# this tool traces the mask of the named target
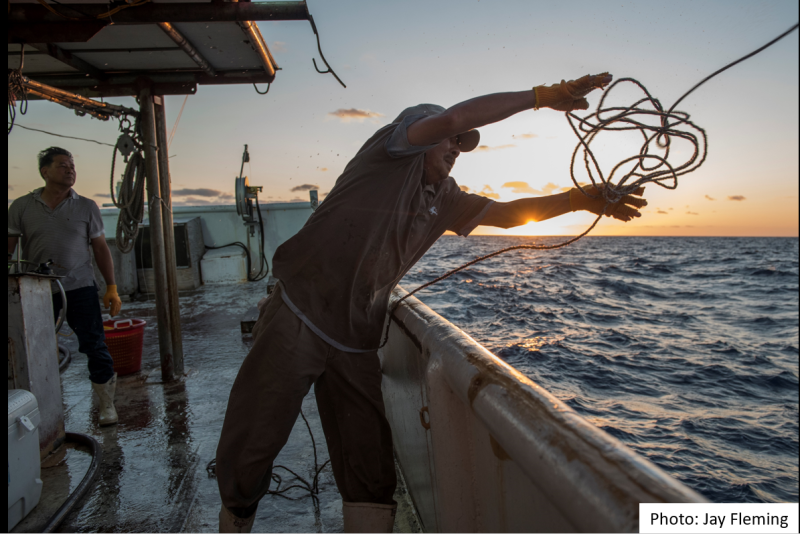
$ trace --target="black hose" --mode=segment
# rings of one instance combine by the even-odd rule
[[[69,365],[71,361],[71,352],[68,347],[58,344],[58,350],[59,354],[64,354],[63,358],[59,358],[59,373],[63,373]]]
[[[216,250],[233,246],[237,246],[243,249],[246,253],[247,271],[247,279],[251,282],[257,282],[265,279],[269,273],[269,264],[264,252],[265,248],[265,241],[263,221],[261,214],[260,207],[256,197],[256,208],[259,218],[259,226],[261,242],[260,255],[260,267],[259,272],[255,275],[251,275],[252,263],[250,252],[247,246],[240,242],[235,242],[220,246],[210,246],[206,245],[207,249]]]
[[[68,432],[66,435],[66,442],[76,443],[87,446],[91,450],[92,461],[83,479],[64,503],[48,521],[42,532],[47,533],[54,532],[68,515],[81,501],[97,477],[102,459],[102,449],[98,441],[88,435],[77,433],[72,433]]]

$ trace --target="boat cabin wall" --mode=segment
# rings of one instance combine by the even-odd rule
[[[412,297],[402,303],[391,320],[388,344],[379,352],[383,371],[383,394],[388,418],[392,428],[396,457],[425,531],[434,532],[639,532],[638,511],[639,502],[705,502],[704,498],[590,423],[556,398],[486,350],[472,338]],[[407,293],[398,287],[393,296],[393,303]]]
[[[260,250],[260,233],[257,225],[255,236],[250,237],[248,227],[237,213],[235,206],[181,206],[173,208],[173,218],[176,222],[188,220],[199,217],[201,221],[202,237],[205,246],[218,247],[236,242],[244,243],[250,250],[254,270],[258,272],[258,257]],[[302,228],[312,213],[311,202],[261,204],[260,209],[263,220],[265,253],[270,270],[272,266],[272,258],[277,248]],[[220,269],[218,265],[229,258],[220,258],[218,254],[214,254],[214,271],[213,282],[224,282],[227,271],[231,282],[241,281],[241,268],[232,266],[228,269]],[[115,238],[119,209],[102,209],[101,213],[105,228],[106,239],[112,240]],[[230,261],[244,262],[241,250],[235,247],[230,247]],[[118,273],[121,281],[129,278],[127,271]],[[116,261],[115,264],[124,265],[129,270],[130,261]],[[201,255],[211,253],[209,249],[201,251]],[[130,254],[137,254],[136,249]],[[148,222],[145,218],[144,225]]]

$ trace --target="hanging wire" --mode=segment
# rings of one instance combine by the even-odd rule
[[[333,70],[325,58],[321,48],[320,37],[312,15],[308,12],[308,19],[312,27],[312,29],[316,37],[318,48],[319,54],[322,60],[327,68],[327,70],[323,71],[319,69],[314,58],[311,59],[317,72],[321,74],[329,73],[333,75],[336,80],[345,88],[347,87]]]
[[[116,145],[95,140],[76,137],[59,134],[43,130],[28,127],[20,124],[15,124],[16,127],[31,131],[42,133],[62,138],[84,141],[106,146],[114,147]]]
[[[706,77],[686,92],[665,112],[659,101],[651,96],[643,84],[632,78],[621,78],[607,88],[598,105],[597,111],[584,118],[578,116],[571,112],[566,112],[565,117],[579,140],[571,159],[570,176],[576,187],[585,195],[594,199],[603,198],[606,202],[602,212],[584,233],[556,245],[520,245],[505,248],[470,261],[415,289],[396,301],[389,311],[389,322],[386,327],[384,338],[379,348],[383,348],[388,342],[390,321],[400,304],[419,291],[437,283],[475,264],[505,253],[517,250],[552,250],[570,245],[588,234],[598,223],[611,205],[649,182],[668,189],[677,189],[678,177],[695,171],[704,163],[707,153],[707,136],[705,130],[690,121],[689,113],[674,110],[677,104],[702,85],[720,73],[768,48],[798,28],[796,23],[788,30],[758,49],[730,63]],[[602,131],[639,131],[645,140],[638,154],[624,159],[615,165],[609,175],[605,177],[589,145]],[[645,96],[630,106],[614,107],[603,107],[612,89],[623,83],[632,83],[644,92]],[[684,164],[675,166],[667,160],[673,136],[687,141],[695,147],[693,153]],[[575,177],[575,160],[582,148],[586,170],[593,185],[600,190],[600,195],[591,195]],[[626,165],[635,161],[636,165],[616,182],[612,181],[616,173]],[[651,153],[651,146],[654,140],[657,147],[664,150],[663,156]],[[658,118],[660,124],[654,125],[643,122],[646,117]],[[640,107],[649,104],[653,109]]]
[[[8,70],[8,134],[10,135],[15,123],[17,114],[16,102],[21,99],[21,102],[19,111],[20,115],[26,115],[28,107],[27,93],[24,86],[22,71],[24,67],[24,44],[20,44],[20,60],[19,69]]]
[[[260,91],[255,83],[253,83],[253,86],[256,92],[260,95],[266,95],[269,91],[271,87],[271,83],[266,84],[268,85],[266,91],[262,92]]]

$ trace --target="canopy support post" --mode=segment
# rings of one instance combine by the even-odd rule
[[[149,222],[152,265],[154,271],[157,324],[162,377],[162,382],[172,382],[175,378],[175,370],[173,364],[173,353],[169,306],[170,294],[166,271],[166,258],[160,188],[157,137],[156,132],[154,103],[150,87],[145,87],[139,90],[139,101],[141,112],[141,130],[145,156],[148,200]]]
[[[168,310],[171,328],[172,358],[173,372],[178,378],[184,374],[184,357],[182,347],[182,335],[177,275],[177,264],[175,248],[171,190],[171,177],[169,169],[169,161],[165,107],[165,99],[162,95],[155,103],[155,115],[156,135],[158,147],[158,161],[160,181],[160,190],[164,237],[166,279],[169,290],[168,297]]]

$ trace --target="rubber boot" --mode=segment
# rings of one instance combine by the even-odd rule
[[[250,533],[252,528],[255,516],[255,512],[250,518],[243,519],[236,516],[232,513],[222,504],[219,516],[219,533]]]
[[[343,502],[344,533],[391,533],[393,529],[397,506],[396,504],[392,505],[369,503],[357,503]]]
[[[115,389],[116,389],[117,374],[115,372],[111,379],[104,384],[92,383],[92,387],[99,399],[99,425],[104,426],[116,424],[118,420],[118,416],[114,404]]]

